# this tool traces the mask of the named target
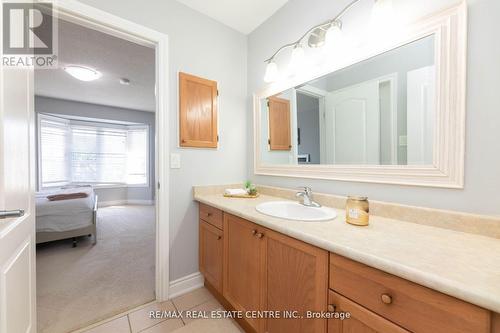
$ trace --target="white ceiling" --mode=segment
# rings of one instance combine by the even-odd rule
[[[58,57],[59,69],[35,70],[35,94],[44,96],[84,102],[154,112],[155,108],[154,88],[155,84],[155,52],[153,48],[149,48],[59,19],[58,25],[59,29]],[[63,71],[63,67],[68,64],[83,65],[96,69],[103,74],[101,78],[95,81],[87,82],[79,81]],[[130,79],[130,85],[126,86],[119,83],[120,78],[126,78]]]
[[[177,0],[177,1],[222,23],[244,34],[248,34],[270,17],[289,0]]]

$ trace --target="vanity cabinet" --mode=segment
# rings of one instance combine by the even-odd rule
[[[341,313],[349,313],[349,319],[339,320],[341,319],[332,318],[328,320],[328,333],[410,333],[406,330],[386,319],[335,292],[330,290],[328,299],[329,305],[329,311],[335,311]]]
[[[500,316],[485,309],[327,251],[206,205],[200,203],[200,270],[205,277],[205,284],[227,309],[241,311],[246,318],[237,320],[247,332],[268,333],[409,333],[500,333]],[[306,311],[340,316],[343,312],[351,314],[349,319],[323,318],[283,318],[284,312],[291,316],[304,316]],[[278,311],[282,318],[256,318],[256,311],[263,311],[269,314]]]
[[[245,312],[263,310],[264,306],[263,296],[264,284],[265,244],[263,229],[255,224],[230,214],[224,213],[224,270],[223,296],[236,310]],[[246,321],[256,332],[263,332],[263,320],[254,318],[247,318]]]
[[[451,332],[462,333],[470,332],[479,333],[490,333],[490,325],[491,315],[489,311],[471,304],[376,269],[332,253],[330,257],[330,271],[329,286],[334,292],[346,297],[369,311],[385,318],[409,331],[417,333],[447,333]],[[331,307],[338,306],[334,303],[330,303]]]
[[[262,227],[238,217],[224,213],[224,290],[223,295],[232,305],[236,310],[247,311],[265,310],[270,311],[277,311],[281,314],[287,313],[291,316],[305,316],[307,311],[326,311],[327,299],[328,252],[318,248]],[[281,318],[254,319],[250,318],[246,320],[256,332],[312,332],[326,332],[326,320]]]
[[[265,243],[264,282],[264,292],[265,310],[278,311],[282,314],[287,312],[306,317],[308,311],[319,313],[327,311],[328,252],[324,250],[274,231],[266,230],[263,239]],[[265,332],[274,333],[284,332],[291,333],[312,333],[327,332],[326,319],[309,319],[305,318],[299,319],[279,318],[277,319],[268,319],[265,324]]]
[[[200,220],[199,229],[199,264],[200,272],[203,274],[205,278],[217,291],[222,292],[222,273],[223,264],[222,266],[223,256],[223,234],[222,230],[216,228],[203,220]]]
[[[223,279],[223,242],[222,219],[222,211],[216,209],[205,205],[200,205],[199,214],[199,269],[206,279],[216,291],[222,293]]]

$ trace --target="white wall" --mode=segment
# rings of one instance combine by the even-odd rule
[[[171,241],[170,274],[171,281],[198,271],[198,217],[197,206],[192,197],[192,186],[197,185],[242,182],[246,176],[247,157],[246,152],[247,128],[245,99],[247,95],[246,80],[246,36],[227,27],[172,0],[129,1],[113,0],[83,0],[82,2],[137,23],[167,34],[169,38],[169,92],[171,152],[180,153],[182,168],[170,171],[170,237]],[[218,81],[220,94],[219,102],[219,126],[220,140],[218,149],[178,149],[178,133],[177,74],[179,70]]]
[[[373,199],[398,202],[407,204],[490,214],[500,215],[500,155],[497,150],[500,145],[500,133],[497,128],[500,121],[500,101],[497,96],[500,85],[500,44],[498,40],[500,4],[499,0],[469,0],[468,67],[466,166],[465,189],[459,190],[347,182],[260,176],[253,175],[253,163],[249,163],[248,175],[257,183],[290,187],[301,185],[310,185],[315,191],[339,194],[364,194]],[[264,86],[263,77],[265,69],[264,61],[280,46],[295,40],[306,30],[316,24],[331,18],[351,0],[317,0],[313,2],[305,0],[292,0],[248,36],[248,96]],[[401,8],[405,15],[422,15],[455,4],[458,0],[399,0],[394,2],[396,9]],[[248,160],[253,161],[253,133],[248,133]],[[252,101],[250,96],[247,100],[247,121],[252,124]]]

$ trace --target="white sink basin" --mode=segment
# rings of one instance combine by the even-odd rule
[[[335,210],[327,207],[308,207],[296,202],[290,201],[274,201],[270,202],[262,203],[256,206],[256,210],[261,213],[274,217],[302,221],[307,221],[311,222],[316,221],[327,221],[335,218],[337,214]]]

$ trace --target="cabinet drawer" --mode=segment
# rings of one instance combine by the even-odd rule
[[[372,312],[342,296],[330,290],[328,297],[329,309],[333,306],[336,312],[345,312],[350,314],[350,318],[341,320],[332,318],[328,320],[328,333],[343,333],[352,332],[375,333],[411,333],[406,330],[386,319]]]
[[[200,203],[199,204],[199,218],[214,226],[222,230],[223,228],[223,215],[222,211],[213,207]]]
[[[490,314],[487,310],[408,281],[365,265],[334,254],[330,254],[330,272],[329,285],[331,289],[372,311],[413,332],[430,332],[437,333],[463,332],[488,333],[490,328]]]

